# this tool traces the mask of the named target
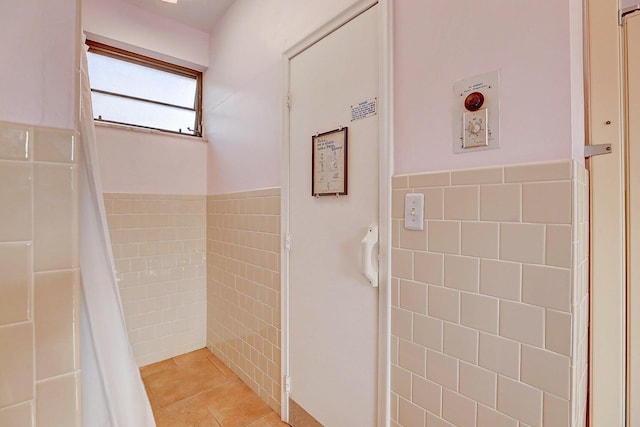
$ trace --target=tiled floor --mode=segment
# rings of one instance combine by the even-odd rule
[[[207,348],[199,350],[146,366],[140,370],[153,410],[158,427],[285,427],[288,425],[280,421],[280,417],[272,410],[218,359]]]

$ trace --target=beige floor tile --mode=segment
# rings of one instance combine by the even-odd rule
[[[199,399],[193,397],[178,402],[160,409],[154,413],[157,427],[220,427],[214,416],[207,407],[206,403]]]
[[[196,397],[205,401],[209,409],[215,416],[217,420],[222,427],[242,427],[270,413],[271,409],[243,383],[238,381],[234,381],[200,394]]]
[[[221,385],[229,381],[207,358],[188,362],[182,365],[173,367],[149,376],[145,377],[145,382],[150,396],[150,400],[154,402],[152,406],[161,408],[194,395]]]
[[[222,361],[218,359],[215,355],[211,354],[208,358],[210,362],[214,364],[229,380],[237,380],[238,378]]]
[[[277,413],[273,412],[270,413],[270,414],[265,417],[265,419],[269,422],[271,426],[276,427],[288,427],[288,424],[287,424],[282,421],[281,421],[280,417]]]
[[[173,358],[173,361],[178,365],[189,363],[193,361],[204,359],[213,354],[206,348],[201,348],[203,349],[196,350]]]
[[[140,370],[142,378],[145,378],[151,375],[156,374],[162,372],[166,370],[175,368],[176,364],[172,359],[168,359],[163,361],[144,366]]]

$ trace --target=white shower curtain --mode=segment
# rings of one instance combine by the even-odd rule
[[[82,415],[84,427],[155,427],[153,414],[128,339],[116,278],[99,173],[86,53],[83,49],[81,65],[82,92],[80,122],[80,157],[79,161],[80,179],[79,191],[80,197],[80,264],[82,283],[81,322],[82,378]]]

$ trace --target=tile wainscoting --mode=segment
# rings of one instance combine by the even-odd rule
[[[392,425],[397,426],[457,426],[461,427],[584,426],[586,398],[588,297],[588,174],[582,165],[568,161],[560,162],[399,176],[393,177],[392,337]],[[405,194],[414,192],[425,194],[425,229],[421,232],[405,230],[402,219]]]
[[[206,336],[206,196],[105,193],[104,198],[117,272],[119,288],[129,337],[137,363],[142,366],[204,347]]]
[[[78,181],[76,135],[73,130],[49,129],[0,122],[0,296],[0,426],[48,426],[52,425],[81,426],[81,367],[80,363],[78,233]]]
[[[280,280],[280,189],[265,189],[231,194],[207,196],[207,347],[220,359],[275,411],[280,414],[281,373]]]

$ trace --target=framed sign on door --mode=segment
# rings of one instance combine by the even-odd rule
[[[345,127],[334,130],[318,134],[312,137],[312,196],[341,195],[347,195],[348,191],[348,141],[347,134],[348,128]]]

